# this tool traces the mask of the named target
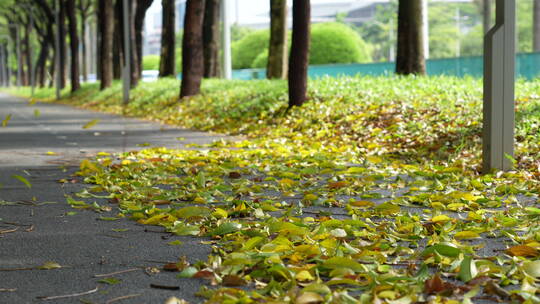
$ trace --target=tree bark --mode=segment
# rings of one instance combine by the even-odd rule
[[[160,61],[159,72],[159,77],[164,77],[175,76],[176,72],[175,71],[176,64],[175,63],[175,50],[176,46],[175,31],[175,0],[162,0],[163,15],[161,43]]]
[[[24,34],[23,40],[22,43],[22,59],[24,63],[26,66],[22,71],[22,75],[23,85],[25,86],[29,86],[30,84],[30,76],[32,63],[29,55],[30,53],[30,27],[29,23],[27,24],[23,24]]]
[[[203,51],[203,23],[205,7],[205,0],[187,0],[186,7],[186,13],[184,23],[184,31],[182,49],[182,77],[180,97],[181,98],[197,95],[200,91],[201,80],[204,72]]]
[[[401,75],[418,74],[422,75],[426,73],[425,61],[423,43],[422,15],[426,12],[423,12],[422,0],[403,0],[399,1],[398,16],[398,40],[396,62],[396,73]]]
[[[533,17],[533,51],[538,52],[540,52],[540,0],[534,0]]]
[[[135,47],[131,47],[131,53],[130,57],[131,67],[131,75],[130,79],[132,88],[136,87],[141,77],[142,73],[142,40],[141,41],[141,48],[140,53]],[[130,21],[129,19],[130,31],[130,41],[136,41],[138,35],[140,35],[142,39],[142,26],[137,33],[136,24],[136,15],[141,1],[129,1]],[[144,10],[145,13],[148,8],[147,6]],[[153,2],[149,1],[149,5]],[[144,15],[143,18],[144,21]]]
[[[482,15],[483,13],[483,26],[484,34],[488,32],[491,27],[492,11],[492,0],[483,0]]]
[[[310,31],[311,7],[310,0],[298,1],[293,1],[293,17],[292,34],[291,51],[289,65],[288,83],[289,87],[289,108],[296,106],[300,106],[307,100],[307,75],[309,59]]]
[[[112,85],[113,73],[113,52],[114,12],[113,1],[109,0],[99,0],[99,12],[100,21],[99,19],[101,33],[100,58],[101,80],[101,90],[109,87]]]
[[[59,26],[60,44],[60,79],[61,79],[60,83],[60,87],[63,89],[66,85],[67,77],[66,72],[67,64],[67,60],[66,38],[65,40],[66,34],[65,24],[66,16],[66,5],[65,0],[60,0],[59,21],[58,28]]]
[[[81,64],[82,70],[82,75],[84,82],[88,81],[88,73],[87,56],[86,35],[86,19],[87,21],[86,15],[84,12],[80,12],[81,26],[80,30],[81,44],[80,42],[81,50],[81,54],[82,66]]]
[[[71,50],[71,93],[75,92],[80,89],[79,66],[79,39],[77,29],[77,17],[75,7],[75,0],[66,0],[66,10],[69,23],[70,48]]]
[[[220,38],[220,0],[206,0],[203,27],[203,41],[204,63],[204,78],[216,78],[220,76],[219,52]]]
[[[267,68],[267,79],[282,79],[286,78],[287,72],[287,0],[270,0],[270,14],[271,18],[270,29],[270,35],[269,50]]]
[[[140,77],[142,70],[142,57],[143,31],[144,21],[146,12],[153,2],[153,0],[131,0],[131,2],[134,7],[135,12],[134,17],[134,27],[132,27],[132,33],[135,38],[135,51],[136,55],[134,59],[137,65],[132,67],[132,71],[137,72],[138,77]]]
[[[115,4],[114,11],[115,16],[114,19],[114,25],[113,54],[113,58],[116,58],[113,61],[113,79],[121,79],[122,75],[122,68],[124,59],[123,54],[123,9],[122,0],[117,0]]]

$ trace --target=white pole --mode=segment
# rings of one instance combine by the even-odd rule
[[[230,19],[229,0],[222,0],[222,7],[223,29],[223,63],[224,79],[232,79],[232,70],[231,49],[231,34],[230,27],[231,29]]]

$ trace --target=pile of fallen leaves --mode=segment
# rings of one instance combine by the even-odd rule
[[[145,96],[175,82],[167,80],[135,90],[135,101],[125,110],[128,114],[206,130],[246,136],[247,140],[239,142],[219,142],[192,150],[173,150],[154,148],[112,156],[101,154],[95,161],[83,161],[79,174],[94,186],[80,196],[106,191],[111,202],[118,203],[120,217],[128,217],[143,224],[160,226],[174,234],[202,237],[213,244],[213,252],[207,261],[192,266],[184,261],[175,266],[181,277],[205,278],[221,288],[198,291],[210,303],[466,303],[540,303],[540,210],[537,200],[540,177],[539,166],[540,91],[538,82],[519,82],[517,86],[517,107],[515,172],[480,175],[481,129],[481,81],[473,79],[438,78],[326,78],[310,83],[310,101],[305,106],[287,111],[285,83],[280,81],[229,82],[211,81],[205,84],[203,95],[179,103],[175,101],[176,85],[152,101]],[[120,99],[111,98],[102,102],[87,92],[84,98],[73,97],[68,101],[107,111],[120,112]]]

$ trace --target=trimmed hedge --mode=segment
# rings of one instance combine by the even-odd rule
[[[269,30],[259,30],[249,34],[237,42],[232,45],[232,63],[233,69],[238,69],[251,68],[254,61],[259,54],[268,49],[269,39],[270,35]]]

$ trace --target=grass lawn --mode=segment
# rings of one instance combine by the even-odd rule
[[[285,81],[204,81],[202,95],[178,102],[179,82],[173,79],[141,84],[132,91],[132,101],[127,107],[122,106],[120,82],[100,93],[96,84],[84,85],[81,91],[71,96],[66,89],[60,102],[86,108],[155,120],[190,128],[243,136],[248,139],[240,142],[218,142],[197,150],[181,151],[156,147],[120,155],[120,159],[103,154],[90,161],[82,161],[80,173],[91,186],[81,197],[104,191],[109,192],[111,201],[119,204],[119,217],[128,217],[144,224],[161,226],[176,234],[211,238],[215,253],[206,260],[191,266],[181,260],[178,264],[179,276],[205,278],[222,288],[198,291],[212,303],[243,303],[275,301],[280,303],[481,303],[500,301],[507,303],[540,303],[540,207],[537,201],[540,177],[540,81],[531,82],[519,81],[516,88],[516,141],[515,172],[481,175],[482,83],[479,79],[443,77],[357,77],[353,78],[326,78],[310,82],[309,101],[305,106],[287,111],[287,89]],[[54,89],[39,89],[36,94],[38,100],[52,100]],[[29,96],[29,88],[11,90],[12,94]]]

